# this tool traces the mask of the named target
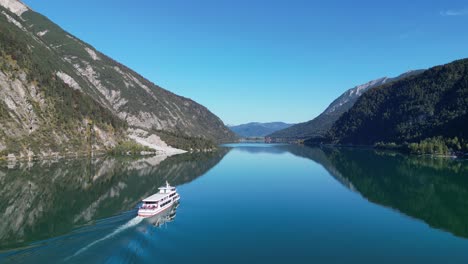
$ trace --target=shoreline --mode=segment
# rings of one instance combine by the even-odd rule
[[[156,151],[142,151],[139,153],[129,153],[125,154],[123,153],[119,154],[106,151],[98,151],[91,154],[87,152],[61,153],[52,153],[49,155],[35,155],[30,157],[28,156],[0,156],[0,164],[4,163],[29,162],[52,161],[56,161],[66,159],[73,159],[90,158],[90,159],[103,157],[106,156],[132,156],[136,157],[155,156],[171,156],[177,154],[168,155],[167,153],[163,153]]]
[[[111,151],[97,151],[92,153],[86,152],[71,152],[63,153],[55,152],[48,155],[35,155],[30,157],[25,155],[17,156],[10,156],[11,154],[4,156],[0,156],[0,165],[14,163],[12,164],[21,163],[51,161],[56,161],[74,159],[81,159],[85,158],[90,159],[105,157],[146,157],[150,156],[169,157],[178,155],[182,154],[202,152],[214,152],[217,148],[213,149],[205,149],[185,151],[171,151],[167,152],[159,150],[155,150],[151,151],[147,150],[136,153],[129,151],[120,153],[116,153]]]
[[[346,148],[365,149],[380,150],[397,152],[403,154],[412,156],[427,157],[439,158],[462,159],[468,159],[468,153],[462,152],[458,154],[454,153],[450,154],[438,154],[420,153],[418,154],[409,152],[403,149],[403,146],[393,147],[387,147],[367,145],[352,145],[330,144],[304,144],[299,143],[299,145],[302,145],[310,147],[320,147],[324,146],[329,147]],[[291,144],[297,144],[296,142]]]

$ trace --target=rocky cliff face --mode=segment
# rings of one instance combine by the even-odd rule
[[[235,136],[230,130],[225,127],[222,121],[203,106],[191,100],[174,94],[157,86],[130,69],[106,56],[62,29],[43,16],[33,11],[17,0],[0,0],[1,53],[0,90],[0,122],[3,128],[0,135],[0,151],[11,148],[7,142],[16,141],[31,141],[25,137],[48,126],[51,137],[65,145],[74,140],[82,140],[62,129],[62,119],[70,119],[74,122],[73,132],[81,130],[83,135],[90,127],[92,133],[97,133],[94,144],[99,148],[110,147],[129,135],[151,147],[162,140],[158,137],[169,134],[173,137],[202,139],[216,142],[232,140]],[[80,113],[72,117],[62,112],[68,108]],[[55,124],[51,119],[60,119]],[[21,148],[25,149],[25,144],[19,144]],[[145,140],[155,137],[159,140]],[[71,104],[60,107],[64,103]]]
[[[348,110],[356,101],[363,93],[372,88],[382,85],[386,83],[391,79],[387,77],[376,79],[355,87],[348,90],[339,97],[332,102],[329,106],[323,113],[329,115],[338,112],[343,112],[343,110]]]

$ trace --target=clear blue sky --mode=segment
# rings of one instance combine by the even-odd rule
[[[275,121],[298,122],[310,120],[324,110],[331,101],[347,89],[375,78],[386,76],[394,76],[411,69],[426,68],[468,56],[468,1],[395,0],[391,1],[359,0],[351,1],[275,0],[98,0],[65,1],[61,0],[23,0],[33,9],[47,16],[68,31],[94,46],[102,52],[127,65],[157,84],[180,95],[191,98],[206,106],[228,124],[237,124],[253,121]]]

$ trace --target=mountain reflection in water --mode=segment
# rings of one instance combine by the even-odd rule
[[[289,146],[283,147],[294,155],[310,159],[320,164],[338,181],[351,190],[358,192],[369,201],[383,206],[392,208],[406,215],[423,221],[433,228],[441,229],[461,237],[468,238],[468,161],[453,159],[412,156],[391,152],[366,149],[342,148],[333,148],[329,147],[317,148]]]
[[[0,212],[5,218],[0,224],[0,263],[7,263],[289,263],[446,263],[467,263],[468,229],[468,162],[464,160],[436,159],[363,149],[321,147],[315,148],[291,145],[267,144],[232,144],[215,153],[201,154],[186,154],[165,159],[157,157],[143,159],[115,158],[88,160],[75,160],[32,165],[16,165],[15,169],[0,168],[0,183],[5,186],[0,194]],[[180,206],[155,217],[143,219],[136,217],[136,207],[142,199],[156,192],[166,179],[172,184],[177,185],[181,199]],[[284,185],[293,186],[292,190],[285,190]]]
[[[61,160],[57,162],[45,162],[32,164],[18,164],[12,168],[5,166],[0,167],[0,185],[3,186],[0,193],[0,214],[3,218],[0,222],[0,250],[26,245],[31,242],[58,236],[69,232],[78,227],[89,224],[94,221],[115,215],[133,208],[144,198],[158,191],[158,187],[162,186],[166,180],[175,185],[180,185],[191,181],[203,174],[218,163],[229,150],[221,149],[217,152],[179,155],[171,157],[157,156],[143,158],[117,157],[98,158],[91,160],[86,159],[76,160]]]
[[[266,147],[256,146],[251,144],[237,146],[236,149],[254,154],[259,153],[279,154],[290,153],[296,156],[312,160],[324,167],[333,178],[352,191],[357,192],[370,201],[377,204],[394,209],[406,215],[423,221],[432,227],[444,230],[458,236],[468,238],[468,161],[464,160],[415,156],[411,156],[387,151],[377,151],[370,149],[325,147],[312,147],[282,144],[273,144]]]

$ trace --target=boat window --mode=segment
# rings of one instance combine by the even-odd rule
[[[160,207],[162,207],[170,203],[172,201],[170,200],[168,201],[167,201],[161,204]]]
[[[141,208],[146,209],[154,209],[158,207],[157,203],[151,202],[153,203],[144,203],[141,207]]]

